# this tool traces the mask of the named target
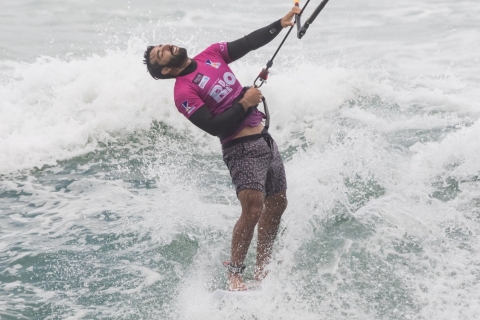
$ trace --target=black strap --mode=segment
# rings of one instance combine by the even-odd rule
[[[243,264],[236,266],[238,265],[234,265],[229,262],[223,262],[224,265],[230,273],[235,274],[243,274],[243,273],[246,268],[247,267]]]

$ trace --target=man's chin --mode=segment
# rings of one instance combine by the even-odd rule
[[[178,55],[173,56],[169,66],[179,68],[183,66],[188,60],[189,59],[186,50],[181,48],[177,54]]]
[[[179,48],[178,52],[176,56],[183,61],[187,60],[188,58],[188,54],[186,49],[184,48]]]

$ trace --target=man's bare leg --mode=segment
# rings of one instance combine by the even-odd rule
[[[268,197],[265,201],[265,209],[260,216],[258,223],[258,231],[257,256],[255,274],[255,280],[260,281],[264,279],[266,275],[265,268],[270,261],[272,253],[273,244],[277,234],[283,212],[285,211],[287,204],[286,192],[281,192]]]
[[[244,261],[253,236],[255,227],[258,222],[263,210],[264,204],[264,194],[260,191],[250,189],[246,189],[239,192],[238,195],[242,208],[242,213],[233,230],[233,233],[231,247],[231,259],[230,263],[236,266],[242,265]],[[240,274],[229,274],[229,290],[236,291],[247,290]]]

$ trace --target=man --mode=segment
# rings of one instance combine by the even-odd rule
[[[144,62],[153,79],[168,79],[175,78],[174,97],[177,109],[195,125],[210,134],[219,137],[222,144],[223,158],[230,172],[242,209],[241,215],[234,227],[231,246],[231,261],[225,264],[229,272],[229,290],[236,291],[248,290],[242,279],[242,273],[245,268],[244,261],[257,223],[258,237],[255,281],[261,281],[266,275],[265,268],[271,258],[272,248],[279,226],[281,217],[287,205],[285,170],[277,146],[262,124],[262,119],[266,116],[255,107],[262,101],[262,93],[257,87],[242,88],[228,64],[242,57],[249,52],[267,44],[276,37],[283,28],[293,25],[292,18],[302,10],[295,7],[281,19],[242,38],[231,42],[213,44],[193,58],[188,57],[186,49],[167,44],[148,47],[144,55]]]

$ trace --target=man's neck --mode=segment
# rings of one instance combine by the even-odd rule
[[[186,66],[181,69],[179,69],[179,71],[176,76],[176,77],[183,76],[187,75],[193,72],[197,69],[197,65],[196,61],[192,60],[193,59],[188,59],[187,63],[184,65]]]

